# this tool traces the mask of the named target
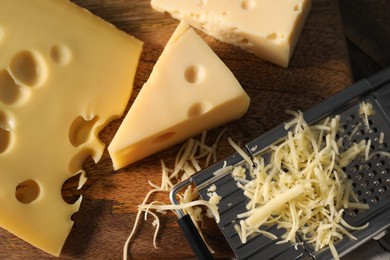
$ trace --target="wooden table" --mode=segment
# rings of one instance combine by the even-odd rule
[[[217,151],[220,159],[233,152],[227,141],[228,136],[243,144],[290,118],[284,110],[304,110],[312,106],[352,84],[353,78],[345,37],[337,0],[313,0],[313,7],[293,57],[289,68],[285,69],[264,61],[240,49],[220,42],[200,32],[200,34],[210,46],[234,73],[251,98],[251,105],[247,114],[241,119],[209,132],[207,140],[211,144],[223,128],[228,128]],[[64,247],[60,259],[120,259],[124,243],[134,224],[137,208],[150,188],[148,180],[159,183],[161,174],[160,159],[163,158],[168,166],[172,166],[174,158],[180,147],[178,145],[118,171],[113,170],[107,151],[100,162],[96,165],[90,160],[86,160],[84,164],[89,180],[80,191],[76,191],[74,179],[67,181],[64,186],[63,192],[66,202],[73,202],[81,193],[84,197],[80,210],[73,217],[75,223]],[[144,42],[144,48],[137,73],[132,97],[127,108],[128,109],[142,86],[149,76],[155,63],[178,22],[167,15],[153,11],[146,0],[72,0],[77,4],[108,21]],[[150,219],[141,223],[134,239],[130,245],[128,257],[132,259],[186,259],[195,258],[176,222],[176,216],[171,214],[161,217],[162,229],[158,239],[158,250],[152,247],[153,230]],[[0,229],[0,259],[52,259],[53,258],[5,231]],[[205,231],[206,238],[220,259],[233,256],[215,225],[210,220]],[[101,140],[108,144],[122,120],[115,120],[100,133]],[[351,39],[361,32],[353,32],[353,22],[350,22],[347,32]],[[345,16],[349,15],[346,7],[356,0],[342,0]],[[167,202],[167,194],[154,198]]]
[[[367,77],[384,68],[390,66],[390,6],[388,0],[374,0],[370,1],[358,0],[340,0],[340,9],[345,33],[353,72],[355,80]]]

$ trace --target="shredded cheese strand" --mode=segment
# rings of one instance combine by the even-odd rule
[[[163,210],[174,210],[191,208],[195,206],[199,206],[202,205],[208,207],[213,213],[216,219],[217,224],[220,220],[219,214],[216,206],[209,202],[204,200],[195,200],[197,201],[192,201],[184,204],[176,205],[156,205],[152,203],[147,205],[139,205],[139,209],[144,210],[154,209]]]
[[[363,102],[360,103],[359,109],[359,113],[362,117],[363,115],[365,125],[368,130],[371,130],[369,125],[369,121],[368,117],[374,114],[375,113],[373,109],[373,107],[371,103],[367,103],[363,101]]]
[[[203,216],[214,217],[217,222],[220,220],[217,205],[221,198],[217,195],[216,190],[211,192],[209,201],[199,199],[199,195],[196,190],[192,190],[191,186],[187,187],[183,194],[178,194],[180,199],[180,205],[173,205],[167,204],[157,201],[147,202],[153,193],[163,192],[168,195],[170,191],[177,183],[186,179],[201,169],[199,160],[205,160],[205,167],[207,167],[211,161],[217,162],[216,150],[221,139],[226,130],[225,128],[218,136],[213,144],[210,146],[206,144],[207,132],[203,132],[199,141],[191,138],[180,148],[175,159],[175,167],[172,169],[166,167],[164,160],[161,160],[161,165],[162,173],[160,186],[153,183],[149,180],[148,183],[152,188],[146,195],[142,203],[138,205],[138,209],[134,225],[130,234],[127,239],[123,248],[123,259],[127,260],[128,249],[130,242],[134,235],[140,220],[141,214],[145,214],[144,219],[146,220],[149,214],[155,219],[152,224],[155,228],[153,239],[153,245],[157,249],[157,238],[160,227],[160,223],[159,216],[155,213],[165,214],[167,210],[176,213],[174,210],[181,209],[190,216],[203,239],[203,236],[198,223],[203,221]],[[206,207],[206,214],[201,207]],[[207,245],[210,251],[214,251]]]
[[[287,202],[303,194],[304,190],[303,185],[299,185],[292,188],[269,201],[268,203],[252,211],[252,213],[245,221],[246,224],[250,227],[258,228],[263,221],[264,219],[268,218],[268,216],[272,214],[273,211],[280,207]]]

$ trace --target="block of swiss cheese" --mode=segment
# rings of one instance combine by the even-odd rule
[[[81,198],[74,204],[67,204],[62,197],[62,187],[66,179],[82,171],[82,162],[90,155],[96,163],[102,157],[104,146],[97,134],[113,119],[120,116],[124,112],[132,90],[134,78],[143,43],[85,10],[66,0],[1,0],[0,5],[0,210],[0,226],[31,244],[51,254],[58,256],[73,225],[71,215],[79,209]],[[80,187],[85,179],[80,178]]]
[[[206,0],[151,0],[151,6],[157,11],[170,13],[173,17],[180,20],[184,20],[192,26],[220,40],[240,47],[266,60],[287,68],[294,50],[311,7],[311,0]]]
[[[249,106],[249,98],[233,74],[204,41],[186,22],[182,20],[166,45],[148,80],[144,85],[123,121],[108,148],[115,169],[121,168],[162,150],[168,148],[193,136],[239,118],[244,115]]]

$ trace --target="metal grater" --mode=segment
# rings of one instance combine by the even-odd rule
[[[328,248],[316,252],[310,244],[303,243],[297,247],[289,243],[279,244],[275,241],[260,235],[248,239],[247,243],[242,244],[234,227],[237,214],[246,211],[247,199],[231,175],[232,167],[239,165],[245,167],[246,163],[238,153],[234,153],[223,160],[196,174],[173,188],[170,195],[172,203],[177,204],[176,194],[182,189],[193,183],[203,199],[208,200],[207,190],[212,184],[216,185],[218,195],[222,197],[218,207],[220,218],[219,227],[233,251],[237,259],[331,259],[332,255]],[[317,122],[328,116],[335,115],[340,115],[340,126],[345,130],[342,134],[344,147],[349,147],[350,142],[358,142],[367,138],[372,139],[371,152],[380,151],[390,152],[390,68],[389,68],[367,79],[360,81],[318,105],[304,112],[304,118],[310,124]],[[390,226],[390,158],[382,156],[377,156],[368,161],[360,157],[356,159],[345,168],[348,178],[353,181],[353,188],[360,201],[370,204],[370,210],[355,210],[346,212],[344,219],[351,225],[359,226],[369,222],[368,228],[351,232],[357,239],[356,241],[346,238],[334,243],[339,255],[343,256],[371,239],[379,239],[387,230]],[[266,159],[269,152],[268,146],[286,136],[287,132],[283,124],[245,145],[248,155],[253,156],[261,155]],[[195,253],[201,259],[212,259],[211,255],[188,215],[178,210],[179,222]],[[359,115],[359,106],[362,101],[371,102],[376,113],[369,117],[370,131],[362,124],[349,141],[349,136],[361,119]],[[267,230],[279,237],[284,232],[271,225]],[[380,144],[379,136],[382,131],[384,135],[384,141]],[[297,241],[302,241],[298,236]]]

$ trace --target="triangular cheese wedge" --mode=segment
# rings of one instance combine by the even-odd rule
[[[108,148],[115,169],[118,169],[178,143],[205,130],[211,129],[225,123],[239,118],[247,111],[249,104],[249,98],[232,73],[196,32],[184,22],[181,22],[170,39],[159,59],[155,65],[148,81],[145,83]]]
[[[132,91],[133,82],[143,43],[67,0],[0,0],[0,184],[0,226],[35,246],[58,257],[73,224],[70,216],[79,209],[81,198],[74,205],[66,204],[61,195],[62,186],[67,179],[82,171],[82,164],[85,158],[92,156],[96,163],[101,157],[105,147],[98,137],[99,131],[113,119],[119,117],[124,111]]]
[[[151,4],[154,9],[161,12],[168,12],[175,18],[181,20],[185,20],[188,24],[209,34],[220,40],[240,47],[264,59],[287,68],[290,59],[311,6],[311,0],[197,0],[151,0]]]

